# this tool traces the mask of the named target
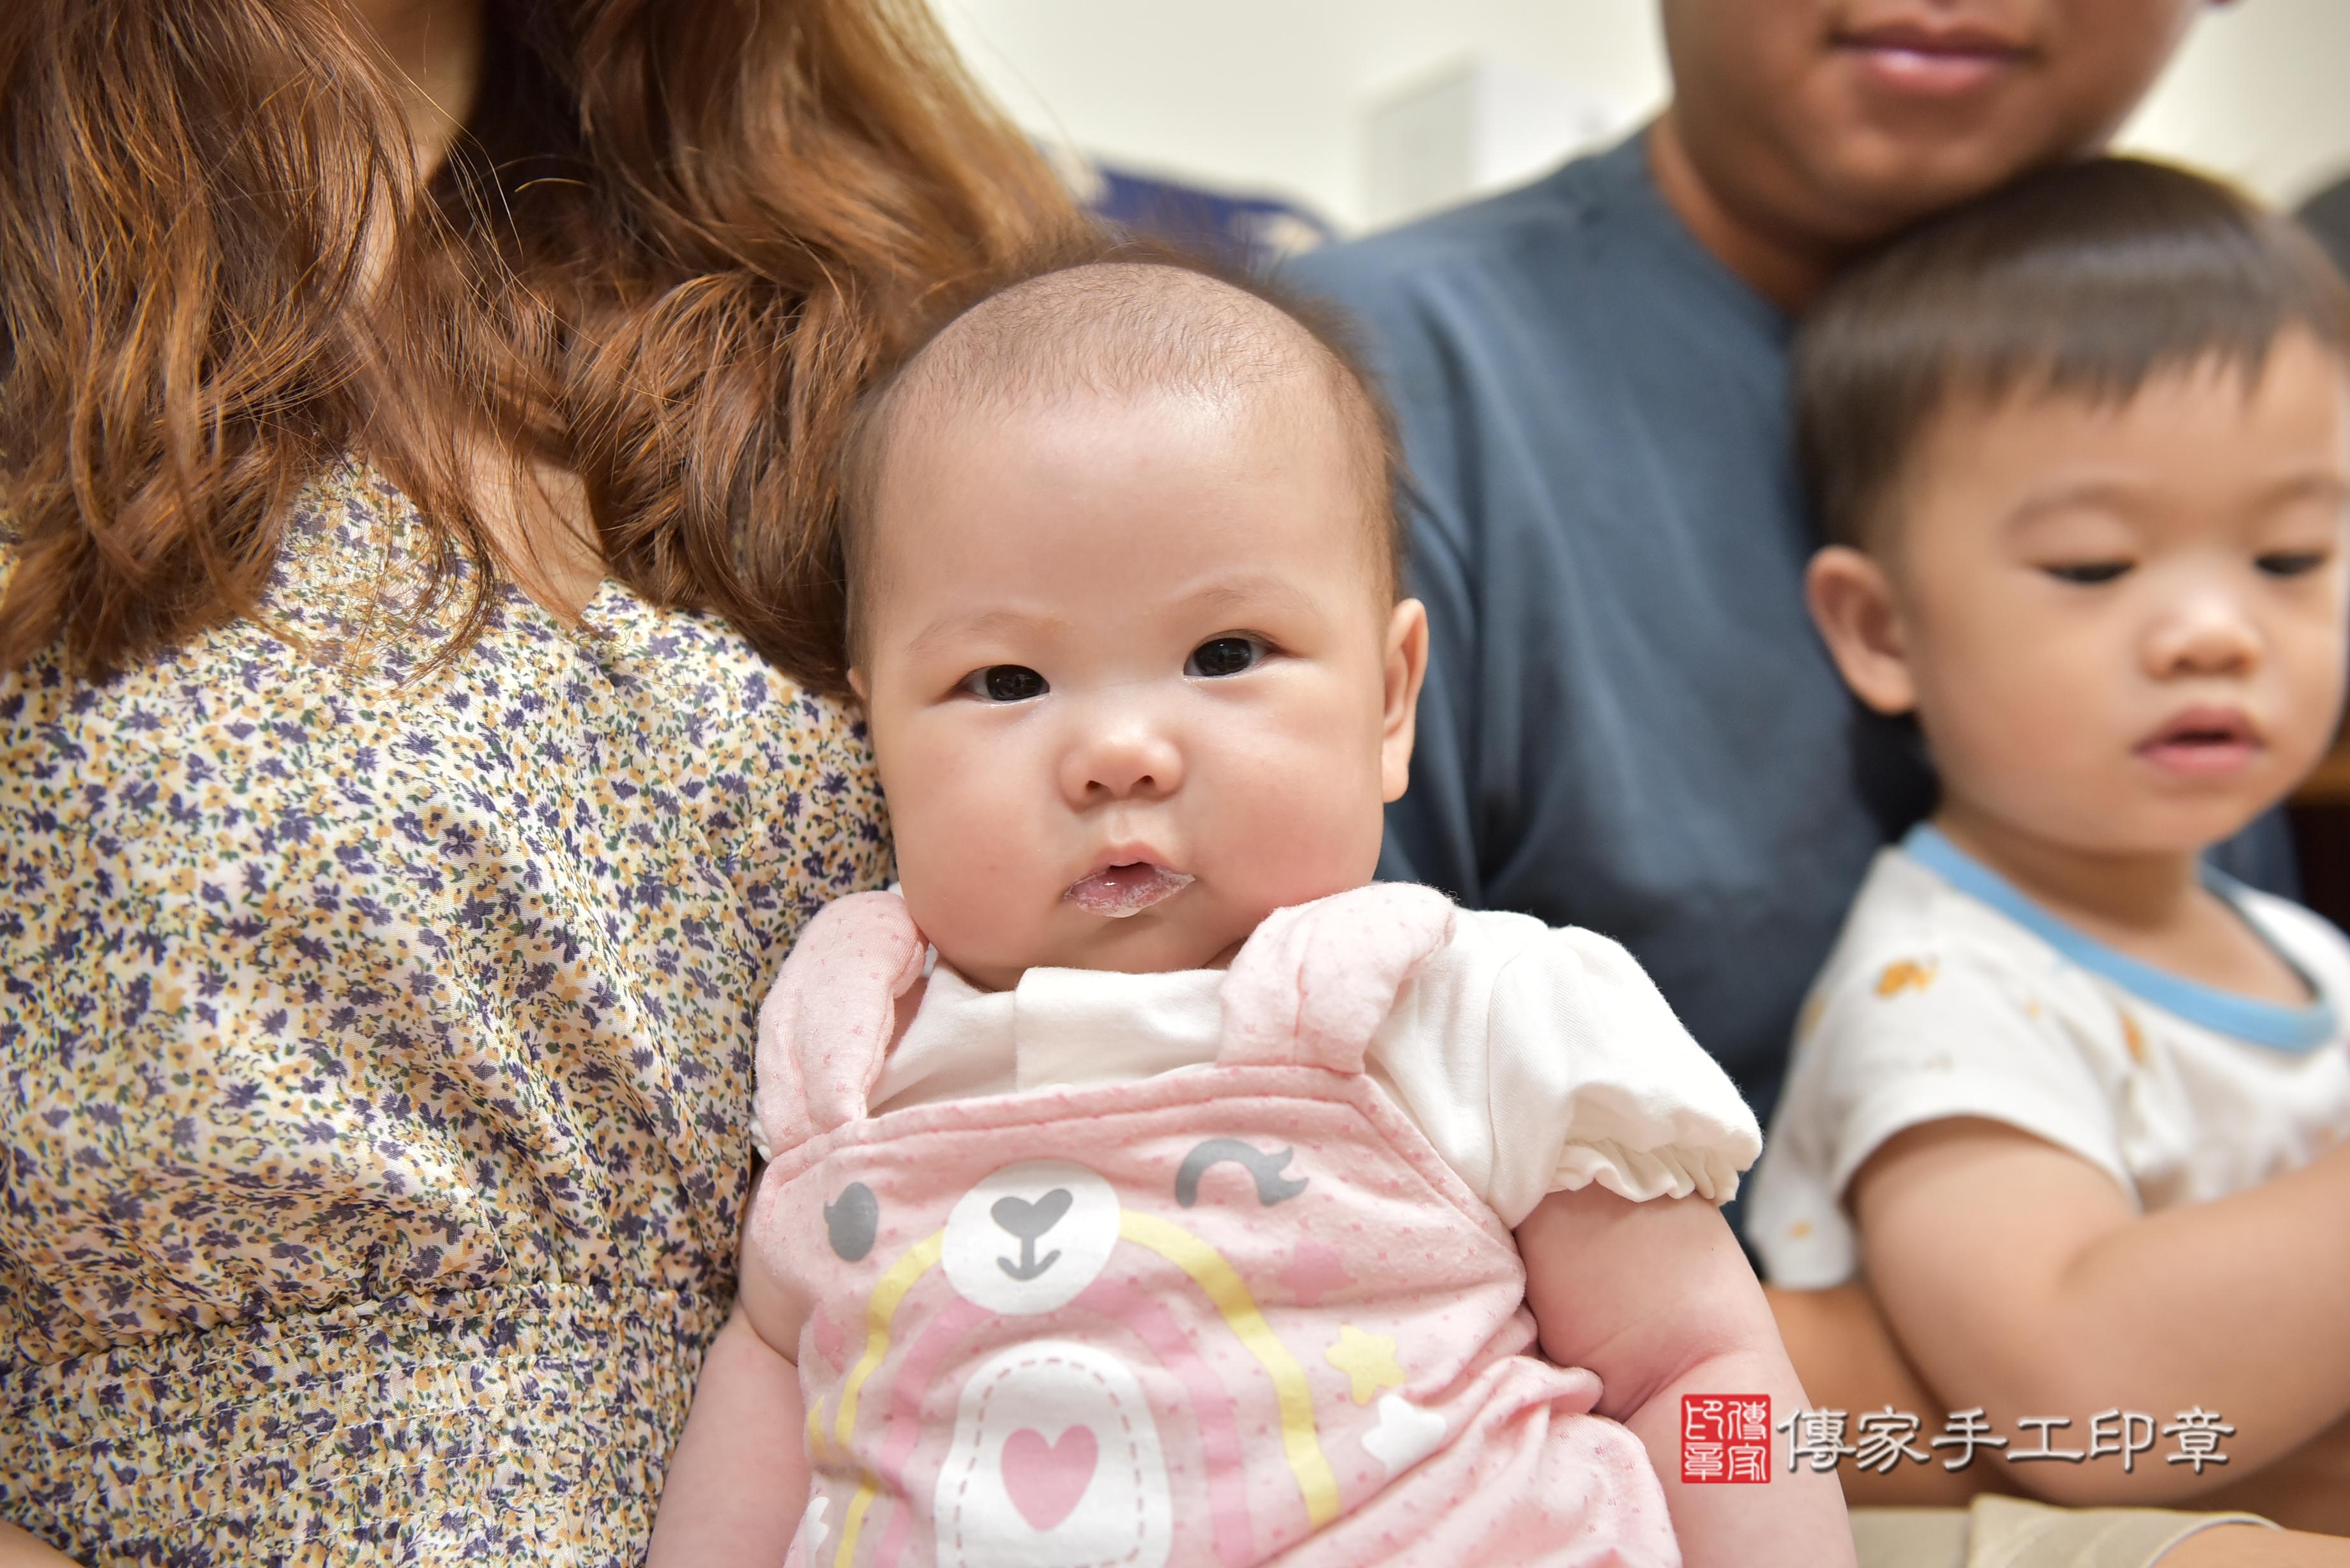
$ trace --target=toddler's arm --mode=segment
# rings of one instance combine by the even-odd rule
[[[1958,1408],[1981,1404],[2004,1433],[2022,1417],[2069,1417],[2046,1440],[2049,1448],[2086,1449],[2092,1416],[2112,1410],[2142,1412],[2167,1427],[2192,1407],[2216,1412],[2237,1430],[2220,1445],[2232,1462],[2202,1474],[2147,1453],[2126,1478],[2116,1459],[2002,1465],[2008,1478],[2053,1501],[2155,1502],[2210,1489],[2309,1440],[2350,1408],[2350,1339],[2341,1329],[2350,1307],[2350,1144],[2337,1147],[2304,1168],[2221,1199],[2144,1214],[2111,1178],[2080,1157],[2001,1124],[1961,1117],[1914,1127],[1891,1139],[1863,1166],[1850,1190],[1867,1273],[1897,1335],[1939,1397]],[[2036,1427],[2013,1441],[2037,1445]]]
[[[1814,1408],[1857,1413],[1886,1409],[1919,1414],[1930,1426],[1944,1408],[1900,1349],[1866,1282],[1856,1279],[1822,1289],[1793,1289],[1766,1283],[1763,1290],[1784,1348]],[[1887,1506],[1966,1507],[1973,1497],[1987,1491],[2010,1490],[1997,1472],[2004,1467],[1986,1459],[1950,1471],[1939,1463],[1900,1463],[1889,1470],[1845,1467],[1838,1471],[1848,1507]]]
[[[1750,1568],[1827,1568],[1854,1562],[1853,1540],[1835,1477],[1805,1469],[1790,1474],[1773,1466],[1768,1484],[1680,1484],[1680,1401],[1683,1395],[1764,1394],[1771,1397],[1774,1420],[1803,1405],[1804,1395],[1782,1346],[1762,1290],[1717,1208],[1700,1198],[1631,1202],[1595,1184],[1548,1196],[1516,1231],[1543,1348],[1555,1361],[1595,1371],[1606,1386],[1598,1411],[1621,1421],[1645,1444],[1663,1487],[1685,1561],[1692,1568],[1735,1563]]]

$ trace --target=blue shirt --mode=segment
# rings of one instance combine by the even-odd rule
[[[1381,875],[1433,883],[1464,902],[1594,929],[1624,943],[1766,1119],[1786,1063],[1793,1019],[1875,852],[1926,814],[1934,784],[1911,724],[1871,716],[1846,691],[1806,615],[1801,576],[1815,539],[1793,456],[1786,383],[1790,319],[1712,258],[1661,199],[1638,136],[1513,192],[1292,263],[1291,282],[1348,309],[1397,407],[1413,479],[1410,587],[1429,606],[1432,647],[1409,790],[1389,811]],[[2223,857],[2247,881],[2289,892],[2290,845],[2273,820]]]

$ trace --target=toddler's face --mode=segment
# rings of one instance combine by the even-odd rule
[[[979,983],[1002,989],[1035,965],[1155,972],[1214,963],[1274,909],[1362,884],[1375,869],[1384,803],[1402,793],[1426,644],[1420,607],[1383,595],[1359,472],[1330,400],[1295,377],[1235,400],[1154,392],[1125,398],[1076,394],[1052,407],[1002,413],[953,413],[915,423],[893,442],[874,511],[858,688],[868,707],[909,910],[945,959]]]
[[[2297,333],[2277,342],[2257,383],[2217,369],[2160,375],[2118,407],[2054,396],[1954,410],[1930,432],[1905,484],[1889,565],[1905,678],[1943,780],[1947,806],[1974,810],[2050,844],[2116,854],[2199,848],[2227,836],[2288,792],[2324,753],[2343,705],[2345,655],[2345,511],[2350,508],[2350,388],[2338,360]]]

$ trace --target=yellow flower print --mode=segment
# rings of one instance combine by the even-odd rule
[[[1892,998],[1910,989],[1922,992],[1932,984],[1938,966],[1938,960],[1922,961],[1900,960],[1888,964],[1881,972],[1875,986],[1876,994],[1881,998]]]

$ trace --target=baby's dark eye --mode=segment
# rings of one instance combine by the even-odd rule
[[[2324,565],[2328,557],[2327,553],[2321,550],[2281,551],[2264,553],[2256,558],[2256,566],[2265,575],[2281,577],[2297,576],[2315,570]]]
[[[1186,663],[1184,674],[1193,677],[1214,678],[1234,675],[1244,671],[1259,662],[1263,653],[1263,647],[1254,639],[1234,636],[1211,639],[1193,650]]]
[[[2132,569],[2132,563],[2126,560],[2050,564],[2041,568],[2048,575],[2061,581],[2080,586],[2097,586],[2116,580]]]
[[[1022,702],[1045,694],[1050,687],[1040,674],[1028,667],[1001,663],[975,670],[960,684],[959,690],[987,701],[1003,703]]]

